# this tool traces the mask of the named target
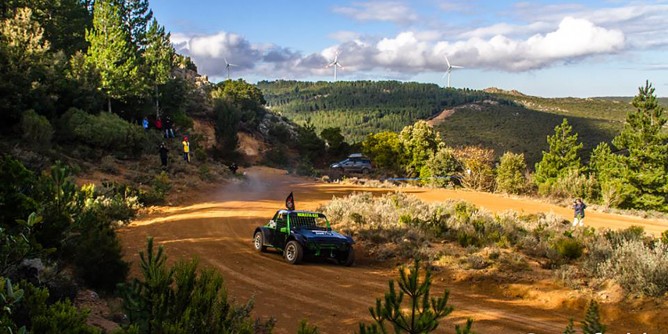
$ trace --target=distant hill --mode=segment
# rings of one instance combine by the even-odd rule
[[[398,131],[419,119],[431,119],[446,110],[449,114],[434,126],[442,133],[447,144],[452,146],[471,145],[480,145],[493,148],[498,157],[506,151],[524,153],[531,168],[539,159],[543,150],[548,150],[546,137],[554,132],[554,127],[567,118],[584,145],[583,159],[588,158],[588,152],[601,142],[609,142],[622,128],[627,113],[633,109],[628,100],[605,98],[543,98],[525,95],[520,92],[490,88],[483,91],[452,89],[445,89],[432,84],[404,83],[394,81],[321,82],[275,81],[257,83],[271,109],[298,123],[310,120],[318,129],[335,126],[341,127],[344,135],[349,142],[361,141],[368,133],[384,131]]]
[[[592,99],[597,99],[611,101],[625,102],[629,103],[633,100],[633,96],[627,97],[614,96],[610,96],[608,97],[595,97]],[[658,100],[660,105],[665,106],[663,107],[668,107],[668,97],[659,97]]]
[[[367,134],[374,132],[388,131],[399,131],[405,126],[413,123],[419,119],[427,119],[440,113],[443,109],[469,103],[483,101],[487,99],[495,99],[494,95],[481,91],[450,89],[444,89],[436,85],[411,82],[405,83],[394,81],[348,81],[334,82],[262,81],[257,84],[262,91],[269,108],[298,123],[303,123],[308,119],[319,129],[330,127],[340,127],[343,134],[350,143],[363,140]],[[505,100],[498,103],[513,103]]]

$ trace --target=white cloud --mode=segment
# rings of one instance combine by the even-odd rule
[[[465,38],[475,38],[473,37],[483,38],[492,37],[497,35],[514,36],[520,36],[528,34],[533,34],[546,31],[552,26],[545,22],[539,21],[526,25],[520,25],[504,23],[499,23],[475,29],[461,33],[458,37]]]
[[[332,33],[327,37],[329,37],[340,42],[346,42],[356,40],[360,38],[361,34],[357,32],[349,31],[338,31],[333,33]]]
[[[383,21],[394,22],[400,24],[407,24],[415,22],[419,19],[418,15],[409,7],[403,3],[398,1],[373,1],[369,2],[357,2],[348,7],[338,6],[333,8],[333,12],[348,16],[359,21]]]
[[[444,71],[446,66],[443,56],[447,54],[453,64],[471,68],[491,69],[518,72],[538,69],[579,60],[589,57],[617,53],[625,48],[625,35],[619,30],[600,27],[588,20],[566,17],[548,32],[519,37],[513,35],[516,27],[505,25],[499,31],[503,32],[490,37],[491,28],[470,33],[469,38],[454,41],[440,40],[440,34],[434,31],[420,32],[404,31],[393,37],[375,38],[350,35],[344,42],[309,55],[304,55],[297,51],[272,44],[253,44],[240,35],[223,32],[205,36],[188,36],[180,34],[172,34],[172,41],[183,53],[190,56],[204,75],[222,78],[225,74],[224,56],[232,63],[239,65],[235,70],[239,75],[249,73],[266,78],[288,77],[293,78],[329,75],[331,69],[324,68],[339,52],[338,60],[345,68],[340,74],[346,75],[361,74],[365,72],[392,73],[397,78],[422,72]]]
[[[633,4],[616,7],[594,8],[589,8],[584,4],[562,4],[544,5],[536,3],[530,3],[516,4],[513,14],[522,20],[532,22],[540,21],[553,23],[561,21],[565,17],[570,16],[587,20],[596,25],[623,31],[627,39],[627,43],[631,44],[633,48],[654,48],[658,46],[668,46],[668,35],[664,32],[668,31],[668,4],[662,3],[650,3],[634,2]]]

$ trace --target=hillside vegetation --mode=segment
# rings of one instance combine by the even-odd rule
[[[258,88],[262,91],[270,109],[283,115],[298,123],[309,121],[319,130],[330,127],[340,127],[348,142],[360,142],[368,133],[384,131],[399,131],[405,126],[413,123],[419,119],[426,119],[440,113],[443,109],[474,102],[479,102],[488,99],[496,99],[493,95],[482,91],[447,89],[443,89],[436,85],[411,82],[403,83],[396,81],[371,81],[337,82],[333,83],[325,82],[276,81],[271,82],[263,81],[258,83]],[[506,100],[499,100],[500,104],[511,103]]]
[[[541,98],[495,89],[482,91],[453,89],[444,89],[434,84],[404,83],[395,81],[313,82],[286,81],[258,82],[258,88],[263,92],[269,108],[298,123],[310,122],[318,131],[331,127],[340,127],[342,133],[348,142],[361,142],[368,134],[386,131],[398,131],[420,119],[429,119],[442,111],[457,107],[454,113],[436,127],[449,146],[481,145],[493,149],[497,158],[507,151],[524,154],[530,166],[539,160],[543,150],[547,149],[547,144],[544,140],[564,118],[568,118],[584,145],[583,154],[588,152],[601,142],[609,142],[621,129],[627,113],[634,110],[627,100],[564,98]]]

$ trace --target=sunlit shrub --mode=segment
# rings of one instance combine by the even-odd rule
[[[668,245],[659,242],[649,248],[643,241],[636,240],[624,241],[618,247],[613,250],[609,259],[599,265],[598,272],[608,278],[614,279],[629,292],[655,296],[661,296],[668,291]]]

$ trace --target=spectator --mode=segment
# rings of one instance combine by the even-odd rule
[[[170,117],[168,115],[165,120],[165,125],[164,123],[165,131],[165,138],[173,138],[175,137],[173,129],[173,123]]]
[[[184,161],[189,162],[190,162],[190,153],[189,155],[190,149],[189,145],[190,147],[188,136],[184,136],[183,143],[182,141],[183,149],[183,155]]]
[[[580,198],[579,198],[574,201],[573,210],[574,208],[574,217],[573,226],[575,227],[579,226],[583,226],[583,222],[585,215],[585,210],[586,206]]]
[[[156,129],[159,129],[157,130],[162,131],[162,121],[160,117],[158,117],[155,121],[155,125]]]
[[[168,153],[169,149],[166,146],[164,142],[162,142],[159,148],[159,153],[161,161],[161,165],[163,170],[166,170],[167,168]]]
[[[148,131],[149,127],[149,122],[148,117],[144,116],[146,117],[143,118],[142,125],[145,131]]]

